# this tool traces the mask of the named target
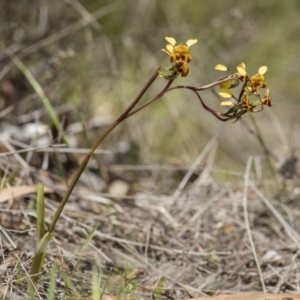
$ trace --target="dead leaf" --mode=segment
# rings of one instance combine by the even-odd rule
[[[220,229],[221,233],[226,234],[226,235],[231,233],[231,232],[235,230],[236,226],[235,223],[231,223],[223,225]]]
[[[0,203],[3,203],[12,199],[13,198],[15,198],[38,192],[37,191],[37,187],[36,185],[28,186],[22,185],[24,186],[17,186],[5,188],[0,191]],[[45,187],[44,186],[44,191],[45,193],[49,193],[53,192],[53,189],[52,189]]]

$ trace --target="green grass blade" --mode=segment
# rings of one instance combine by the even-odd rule
[[[100,293],[101,277],[98,273],[97,269],[94,265],[92,271],[92,299],[95,300],[100,300],[101,295]]]
[[[81,256],[82,254],[87,248],[91,242],[98,228],[98,225],[94,225],[93,229],[92,230],[88,235],[86,241],[85,241],[79,254],[79,257],[73,269],[75,271],[77,270],[79,263],[80,265],[81,260]],[[72,273],[73,275],[73,272]]]
[[[55,267],[53,266],[50,271],[50,278],[48,294],[48,300],[55,300],[55,294],[56,280],[56,276]]]
[[[39,244],[43,237],[45,233],[44,228],[44,186],[40,183],[38,183],[37,192],[37,245]]]
[[[43,266],[46,254],[46,249],[48,245],[48,244],[52,238],[52,236],[50,233],[46,232],[46,233],[37,246],[35,256],[34,256],[31,270],[30,275],[34,275],[32,277],[32,281],[36,283],[38,279],[38,275],[37,275],[41,270]]]
[[[59,268],[59,273],[63,280],[64,281],[66,290],[71,290],[75,296],[80,297],[81,295],[79,291],[78,291],[73,283],[66,273],[64,272],[60,269]]]
[[[156,288],[154,292],[154,300],[160,300],[162,296],[163,286],[164,286],[165,278],[164,276],[161,276],[158,283]]]

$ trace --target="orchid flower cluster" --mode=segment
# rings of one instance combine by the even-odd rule
[[[246,73],[246,64],[242,63],[236,67],[237,71],[234,73],[213,83],[203,87],[179,86],[176,88],[184,88],[189,89],[195,92],[203,107],[220,120],[225,121],[231,120],[238,121],[242,116],[248,112],[253,112],[253,113],[262,111],[265,105],[271,107],[272,103],[269,97],[269,90],[266,84],[264,75],[267,70],[267,66],[263,66],[259,68],[258,73],[251,77]],[[176,40],[170,36],[165,38],[168,43],[165,49],[160,50],[170,56],[170,62],[173,63],[170,67],[163,68],[158,71],[159,75],[163,78],[172,81],[180,75],[185,78],[189,73],[189,65],[192,60],[190,52],[190,47],[198,42],[196,39],[188,40],[185,45],[179,44],[181,45],[176,46]],[[230,107],[225,113],[214,110],[205,104],[199,94],[199,91],[211,88],[218,85],[220,88],[219,95],[227,100],[221,102],[221,106]],[[225,65],[217,64],[214,69],[221,71],[230,71]],[[242,87],[237,96],[233,94],[232,90],[240,85],[242,83]],[[261,90],[265,92],[262,94]]]
[[[223,82],[219,84],[220,89],[219,94],[222,98],[233,99],[232,101],[225,101],[221,102],[221,106],[227,106],[232,107],[225,113],[220,113],[220,115],[226,118],[233,119],[237,121],[242,115],[248,112],[259,112],[263,110],[264,105],[271,107],[272,103],[269,97],[269,90],[266,84],[264,75],[267,70],[267,66],[263,66],[258,69],[258,73],[250,77],[248,75],[246,71],[246,65],[242,62],[237,68],[237,73],[234,74],[234,78],[230,80]],[[241,81],[243,84],[242,88],[237,98],[232,92],[231,89],[237,87]],[[221,71],[230,71],[225,65],[218,64],[214,69]],[[262,89],[265,89],[264,95],[262,97],[261,92]]]

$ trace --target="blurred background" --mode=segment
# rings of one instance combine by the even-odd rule
[[[76,147],[89,147],[88,141],[93,142],[106,126],[120,114],[133,100],[158,66],[169,66],[169,58],[160,50],[166,46],[165,36],[174,37],[178,43],[184,43],[189,39],[198,39],[198,43],[191,48],[192,58],[189,77],[176,79],[175,84],[202,86],[225,76],[213,68],[218,63],[224,64],[232,70],[242,62],[246,63],[248,74],[255,74],[260,66],[267,65],[266,82],[270,90],[270,97],[274,105],[254,115],[268,148],[272,151],[275,163],[299,153],[299,110],[298,100],[299,80],[300,4],[298,0],[280,1],[276,0],[254,1],[229,0],[225,1],[147,0],[29,0],[2,0],[0,4],[0,49],[8,49],[21,60],[43,87],[65,128]],[[218,168],[243,171],[249,155],[263,157],[263,150],[257,139],[253,125],[247,114],[237,123],[222,123],[202,108],[193,94],[185,90],[177,90],[167,94],[160,100],[131,118],[113,132],[102,145],[102,149],[128,150],[129,156],[121,163],[130,164],[140,164],[191,165],[215,133],[219,130],[219,143],[214,165]],[[19,130],[29,123],[51,125],[51,121],[42,103],[24,76],[4,53],[0,52],[0,127],[3,134],[15,126]],[[207,91],[201,95],[206,103],[220,111],[220,98],[215,92]],[[156,95],[167,82],[160,77],[146,94],[144,101]],[[88,127],[89,139],[80,132],[75,134],[76,122],[82,122]]]

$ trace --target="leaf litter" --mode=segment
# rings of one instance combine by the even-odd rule
[[[92,267],[96,265],[102,277],[101,285],[104,290],[104,299],[116,299],[120,293],[124,299],[130,297],[155,298],[162,275],[165,280],[160,288],[161,297],[168,299],[185,299],[222,294],[218,299],[262,299],[263,295],[273,300],[270,294],[254,294],[254,291],[262,291],[262,279],[267,293],[299,293],[300,250],[299,223],[300,210],[296,179],[285,180],[286,189],[280,199],[269,198],[275,188],[273,181],[267,181],[262,185],[250,180],[247,195],[247,216],[249,224],[245,223],[243,202],[244,174],[236,174],[236,180],[231,182],[217,182],[213,176],[218,170],[213,167],[217,134],[196,160],[192,167],[178,166],[116,165],[110,162],[106,167],[109,179],[107,183],[96,173],[99,183],[95,189],[84,180],[77,185],[55,229],[55,236],[50,246],[42,276],[46,281],[48,270],[55,264],[75,282],[81,281],[80,293],[88,300],[91,294]],[[24,282],[7,290],[22,272],[17,266],[22,263],[23,268],[29,270],[35,247],[35,188],[38,181],[45,183],[46,226],[49,222],[66,188],[53,169],[44,170],[28,166],[26,178],[22,174],[24,165],[17,156],[1,156],[2,186],[0,193],[1,255],[0,262],[1,284],[0,292],[20,300],[27,287]],[[65,284],[63,278],[57,274],[57,299],[62,299]],[[260,277],[247,232],[249,225],[262,277]],[[10,183],[6,182],[14,164],[20,168]],[[97,228],[87,248],[82,247],[95,226]],[[282,299],[299,299],[293,294],[282,294]],[[47,285],[40,287],[40,295],[47,295]],[[42,157],[42,150],[37,151],[32,154]],[[95,174],[92,162],[88,171]],[[253,294],[242,294],[249,291]]]

